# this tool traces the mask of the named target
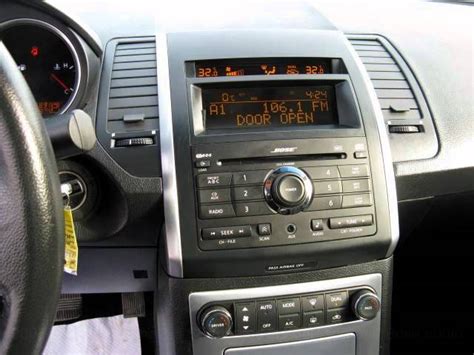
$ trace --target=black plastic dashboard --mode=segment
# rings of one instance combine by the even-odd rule
[[[310,31],[315,28],[333,30],[335,26],[347,35],[380,35],[394,47],[395,54],[405,61],[398,64],[408,71],[416,92],[418,86],[432,122],[437,149],[425,159],[394,163],[398,202],[430,198],[474,190],[472,122],[472,84],[467,73],[472,73],[469,48],[470,15],[472,10],[459,5],[423,2],[414,4],[408,17],[402,5],[390,4],[390,11],[371,2],[368,12],[359,10],[357,17],[344,10],[339,2],[318,2],[316,11],[311,3],[297,3],[290,7],[281,2],[273,11],[271,16],[265,16],[264,5],[256,3],[252,14],[229,16],[224,8],[210,14],[194,4],[185,14],[173,7],[157,9],[156,16],[151,16],[145,2],[119,5],[116,10],[110,8],[104,3],[77,6],[56,1],[57,10],[49,4],[15,2],[2,4],[0,23],[15,18],[36,18],[52,24],[67,34],[87,57],[88,76],[81,99],[76,106],[83,109],[93,117],[99,129],[106,120],[101,106],[106,98],[103,78],[108,77],[107,61],[118,43],[131,41],[141,43],[153,40],[163,29],[178,36],[190,31],[189,39],[197,32],[212,33],[199,41],[197,50],[215,45],[214,32],[239,30],[244,18],[247,29],[266,31],[278,28],[284,36],[296,31]],[[83,169],[96,180],[94,190],[100,191],[95,198],[97,203],[79,219],[77,226],[80,243],[84,251],[84,279],[65,280],[72,290],[99,291],[102,285],[90,281],[98,279],[93,269],[100,268],[110,279],[110,284],[104,290],[118,290],[122,276],[134,287],[142,289],[153,288],[155,255],[163,219],[162,182],[159,168],[152,172],[138,173],[128,171],[110,148],[110,136],[100,139],[102,133],[98,131],[100,143],[88,155],[71,162],[61,162],[63,169]],[[101,253],[123,253],[128,246],[130,253],[130,265],[123,267],[123,274],[114,275],[113,268],[105,262],[93,261],[94,268],[87,266],[88,257],[102,259]],[[140,164],[158,164],[159,146],[158,133],[153,125],[142,130],[155,138],[153,147],[144,148],[156,158],[151,160],[129,151],[125,159]],[[445,32],[437,26],[448,12],[459,19],[451,30],[455,35]],[[150,277],[147,281],[131,278],[129,270],[149,269]],[[128,19],[126,24],[112,20],[114,11],[127,11],[133,19]],[[279,56],[296,56],[290,50],[272,37]],[[406,25],[421,37],[430,39],[421,41],[397,24],[402,14]],[[253,52],[260,46],[249,38],[247,52]],[[417,144],[409,148],[421,152],[424,145]],[[228,57],[239,57],[238,47],[233,47],[234,53]],[[223,42],[232,44],[233,35],[228,35]],[[140,249],[151,258],[144,262]],[[325,21],[317,11],[328,17],[332,24]],[[107,13],[111,21],[105,20],[101,13]],[[210,54],[206,54],[201,59],[213,59]],[[292,18],[282,15],[291,10]],[[409,202],[398,204],[401,210]],[[437,52],[436,56],[429,55],[430,51]],[[113,257],[117,262],[122,261],[120,257]],[[200,21],[189,21],[191,17]],[[154,122],[145,120],[147,125]],[[119,138],[129,138],[129,134]]]

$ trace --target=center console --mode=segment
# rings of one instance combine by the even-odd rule
[[[266,278],[287,273],[298,275],[371,262],[390,257],[397,243],[398,223],[394,177],[387,136],[374,90],[360,60],[342,33],[333,30],[175,32],[157,37],[160,109],[160,133],[164,191],[165,220],[163,264],[169,277],[183,280],[239,277]],[[381,318],[380,310],[384,307],[382,274],[373,270],[369,274],[326,280],[317,280],[262,287],[236,287],[226,290],[188,289],[189,318],[193,352],[197,354],[306,353],[318,348],[318,354],[378,354]]]

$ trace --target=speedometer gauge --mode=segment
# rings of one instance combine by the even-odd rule
[[[24,22],[16,21],[2,31],[2,38],[5,45],[11,54],[25,78],[36,100],[39,109],[44,117],[64,112],[69,108],[77,92],[80,72],[78,58],[67,37],[54,27],[42,22],[28,20]]]

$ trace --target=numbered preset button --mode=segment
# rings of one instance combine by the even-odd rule
[[[263,199],[264,197],[263,191],[263,187],[259,186],[249,186],[247,187],[237,187],[233,188],[233,192],[234,200],[240,201],[251,200],[256,200]]]

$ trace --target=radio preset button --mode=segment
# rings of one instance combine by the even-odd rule
[[[340,177],[338,169],[335,165],[331,167],[308,167],[303,169],[307,172],[311,179],[315,180],[326,179],[331,179],[338,178]]]
[[[233,195],[235,200],[261,200],[264,198],[263,187],[261,186],[249,186],[247,187],[234,187],[233,190]]]
[[[233,184],[236,185],[243,185],[256,184],[263,185],[264,180],[268,172],[268,170],[258,170],[260,171],[242,172],[238,172],[233,174]]]
[[[199,195],[199,201],[201,204],[212,203],[218,203],[227,202],[231,201],[230,190],[231,189],[208,189],[204,190],[200,190],[198,191]]]
[[[315,182],[313,183],[314,189],[314,195],[333,194],[342,192],[341,182],[337,180],[333,181],[327,181],[325,182],[321,181]]]
[[[214,174],[198,175],[197,178],[197,186],[200,188],[212,187],[216,187],[218,186],[223,187],[230,186],[232,175],[229,173],[224,173],[222,174]]]
[[[235,211],[237,216],[248,216],[263,215],[267,215],[272,214],[267,205],[265,202],[250,202],[248,203],[236,203],[235,206]]]
[[[361,179],[357,180],[346,180],[342,182],[343,192],[365,192],[370,190],[369,180],[367,179]]]
[[[343,198],[342,204],[342,208],[350,208],[354,207],[371,206],[372,204],[372,199],[371,194],[359,194],[357,195],[344,195]]]
[[[202,230],[202,238],[206,240],[211,240],[225,238],[251,237],[251,226],[233,226],[231,227],[206,228]]]
[[[235,213],[232,205],[230,204],[221,204],[219,205],[215,204],[217,205],[201,206],[199,210],[200,218],[207,219],[209,219],[231,217],[235,216]]]
[[[354,177],[368,177],[369,175],[368,169],[368,165],[365,164],[361,165],[350,165],[338,166],[341,177],[345,178]]]
[[[363,215],[359,216],[343,217],[334,218],[330,218],[329,221],[329,225],[331,229],[345,228],[352,227],[364,226],[368,226],[373,224],[373,219],[372,215]]]
[[[313,200],[311,204],[308,209],[308,210],[312,211],[323,210],[337,209],[341,208],[342,201],[342,197],[340,196],[330,196],[326,197],[319,197],[313,198]]]

